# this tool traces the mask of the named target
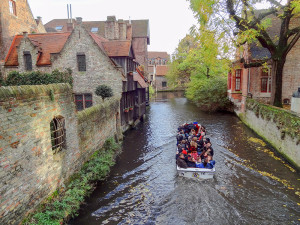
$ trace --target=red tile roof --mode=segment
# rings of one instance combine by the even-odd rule
[[[168,70],[169,69],[167,65],[158,65],[156,68],[156,75],[159,76],[165,76],[167,74]]]
[[[133,78],[135,82],[136,80],[142,88],[147,88],[148,86],[146,82],[145,81],[138,72],[134,72],[133,74]]]
[[[109,57],[121,57],[130,56],[131,42],[132,41],[126,40],[124,41],[112,41],[104,42],[102,43],[106,52],[107,53]]]
[[[51,58],[50,58],[52,53],[59,53],[62,49],[71,33],[67,32],[68,33],[56,33],[34,34],[28,34],[28,37],[31,42],[34,46],[38,47],[39,54],[37,64],[37,66],[50,65],[51,65]],[[13,41],[7,56],[5,60],[5,66],[17,66],[19,65],[18,60],[18,56],[17,47],[20,43],[23,38],[23,35],[16,35]]]
[[[167,52],[159,52],[149,51],[148,54],[148,59],[156,58],[160,57],[161,58],[169,59],[169,56]]]

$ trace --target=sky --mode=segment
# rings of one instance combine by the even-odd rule
[[[145,19],[149,19],[150,27],[150,44],[148,47],[148,51],[164,51],[172,54],[175,50],[179,42],[189,31],[190,27],[197,24],[197,21],[194,17],[192,12],[189,7],[189,2],[185,0],[28,0],[34,17],[41,16],[44,24],[53,19],[60,19],[67,18],[67,4],[72,4],[72,17],[82,17],[84,21],[105,21],[108,15],[109,16],[115,15],[117,19],[127,19],[131,18],[132,20]]]

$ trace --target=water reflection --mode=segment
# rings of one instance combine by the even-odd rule
[[[82,208],[78,217],[71,224],[191,224],[300,224],[299,174],[273,152],[270,146],[266,145],[250,130],[241,123],[233,114],[225,113],[210,114],[201,112],[198,108],[191,104],[179,93],[166,92],[158,94],[148,109],[146,121],[135,129],[126,133],[123,146],[123,151],[107,180],[98,184],[98,187]],[[197,181],[176,176],[175,161],[174,156],[176,127],[187,121],[198,121],[206,126],[214,146],[217,172],[213,180]]]

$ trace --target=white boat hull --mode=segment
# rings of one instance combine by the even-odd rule
[[[188,168],[184,169],[177,166],[177,172],[179,176],[180,176],[197,179],[209,179],[213,178],[215,171],[215,166],[213,169],[199,168]]]

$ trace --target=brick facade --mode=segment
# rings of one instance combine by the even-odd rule
[[[55,85],[10,87],[0,87],[0,183],[0,224],[19,224],[27,213],[34,209],[38,204],[66,181],[74,172],[78,171],[86,160],[97,150],[102,147],[105,140],[120,133],[119,108],[119,99],[112,98],[103,105],[98,105],[80,112],[76,115],[71,86],[65,84],[53,84]],[[65,121],[66,145],[60,152],[56,153],[52,150],[50,127],[50,122],[56,116],[62,116]],[[54,100],[50,96],[50,89],[54,94]]]
[[[29,4],[27,0],[18,0],[14,1],[16,6],[16,15],[10,12],[9,0],[1,0],[0,3],[0,60],[3,60],[5,58],[14,36],[23,32],[26,31],[29,33],[45,33],[46,31],[41,21],[40,16],[36,21],[34,18],[31,11]]]

